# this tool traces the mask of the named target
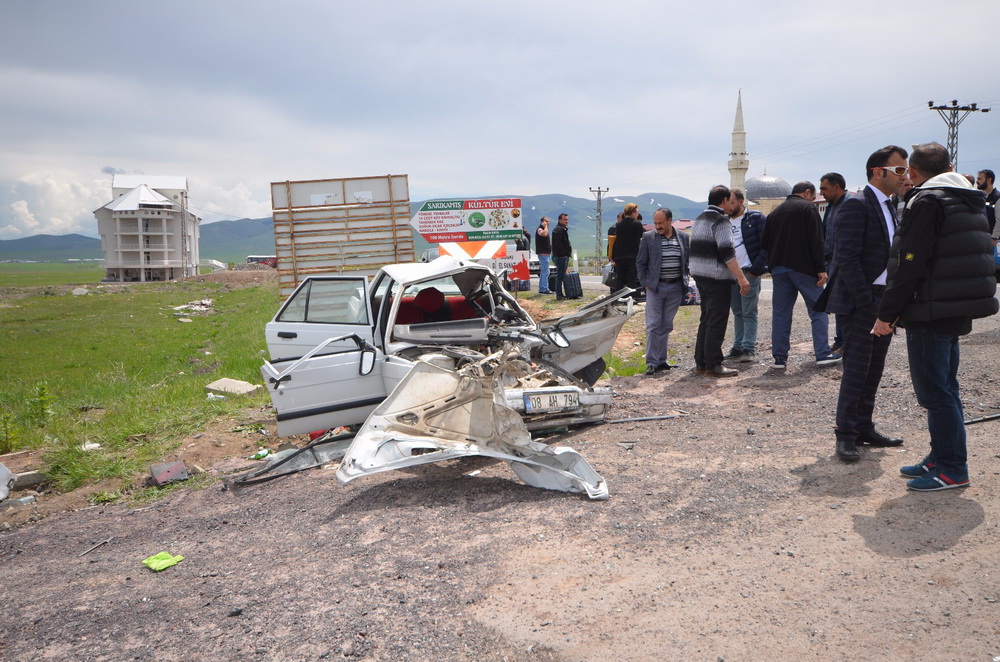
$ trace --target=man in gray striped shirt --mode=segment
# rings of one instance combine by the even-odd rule
[[[738,375],[738,371],[721,365],[724,358],[722,347],[728,323],[733,281],[739,285],[740,294],[744,296],[750,291],[750,285],[738,263],[733,243],[732,230],[728,215],[732,207],[732,196],[729,188],[719,184],[711,189],[708,199],[708,208],[696,218],[692,226],[690,247],[689,270],[695,281],[701,297],[701,314],[695,346],[695,373],[719,377],[730,377]]]
[[[668,342],[677,310],[687,290],[689,241],[689,236],[672,228],[672,210],[660,207],[653,215],[655,230],[645,232],[641,237],[636,262],[638,280],[646,292],[646,375],[651,376],[671,368],[668,362]]]

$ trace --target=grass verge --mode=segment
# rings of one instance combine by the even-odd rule
[[[235,409],[267,400],[266,393],[243,400],[206,400],[205,385],[223,376],[259,384],[260,350],[264,350],[263,328],[279,304],[275,283],[235,289],[220,283],[184,281],[102,290],[88,296],[50,296],[43,293],[0,300],[5,312],[0,324],[4,360],[0,362],[0,442],[8,451],[23,448],[45,448],[45,471],[53,486],[64,491],[107,478],[127,478],[139,474],[169,450],[174,440]],[[180,322],[174,307],[207,298],[214,300],[212,314],[186,314],[190,322]]]

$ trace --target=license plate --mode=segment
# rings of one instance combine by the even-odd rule
[[[539,392],[527,393],[523,394],[526,413],[536,413],[556,411],[570,409],[574,409],[579,407],[579,394],[575,391],[548,391],[544,392]]]

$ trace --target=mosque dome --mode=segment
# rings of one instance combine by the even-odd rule
[[[760,176],[756,176],[746,180],[745,187],[745,195],[747,199],[757,201],[767,198],[784,198],[791,194],[792,187],[785,181],[781,178],[765,174]]]

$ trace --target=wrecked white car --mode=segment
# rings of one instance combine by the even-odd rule
[[[627,290],[605,297],[563,318],[535,323],[487,267],[445,256],[426,264],[401,264],[384,266],[369,284],[364,275],[311,276],[301,283],[265,329],[270,358],[261,368],[277,413],[278,434],[283,436],[364,423],[337,474],[342,483],[362,474],[464,455],[486,455],[516,461],[515,471],[529,484],[589,493],[595,499],[607,494],[601,478],[574,452],[531,442],[529,431],[602,421],[611,402],[612,389],[592,386],[604,371],[603,355],[611,349],[619,331],[633,311]],[[528,479],[539,472],[546,476],[541,484]]]

